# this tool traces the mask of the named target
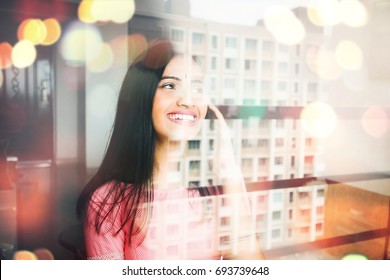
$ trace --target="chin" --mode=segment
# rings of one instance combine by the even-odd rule
[[[193,139],[194,138],[199,134],[201,126],[199,124],[198,126],[189,128],[176,129],[171,131],[169,135],[169,139],[172,141],[189,140]]]

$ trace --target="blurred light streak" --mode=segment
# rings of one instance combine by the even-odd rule
[[[365,132],[369,135],[376,138],[382,137],[387,131],[389,128],[389,117],[386,112],[387,111],[379,106],[373,106],[368,109],[367,109],[363,115],[362,120],[362,126]]]
[[[46,27],[42,20],[38,19],[29,19],[25,25],[23,25],[22,36],[23,37],[18,40],[28,40],[32,42],[33,44],[37,45],[43,42],[46,37],[47,33]]]
[[[333,50],[320,47],[310,47],[306,55],[306,61],[310,69],[314,72],[320,77],[324,79],[331,80],[338,80],[341,76],[341,70],[337,62],[335,54]]]
[[[109,22],[109,21],[120,24],[129,21],[133,16],[135,12],[135,5],[134,0],[108,1],[104,0],[83,0],[80,4],[78,8],[78,16],[80,20],[87,23],[104,22]]]
[[[7,42],[4,42],[0,43],[0,69],[5,69],[9,67],[12,63],[11,55],[12,53],[12,46]]]
[[[355,71],[343,71],[343,80],[346,87],[350,90],[354,92],[357,92],[365,90],[368,86],[369,81],[367,68],[363,66],[363,67]]]
[[[314,0],[309,3],[307,9],[307,14],[310,21],[314,24],[321,27],[330,26],[338,25],[341,21],[341,10],[340,5],[338,0]]]
[[[335,53],[336,57],[336,60],[339,66],[347,70],[357,70],[361,68],[363,64],[363,59],[364,59],[362,50],[361,49],[356,43],[348,40],[343,40],[338,43]]]
[[[323,102],[318,101],[308,104],[301,112],[301,117],[303,129],[311,136],[317,138],[324,138],[330,136],[336,128],[337,121],[337,117],[335,113],[333,108],[329,105]]]
[[[3,73],[4,72],[0,71],[0,90],[3,84],[4,80],[4,78]]]
[[[366,7],[360,1],[356,0],[342,0],[340,3],[340,13],[342,23],[350,27],[361,27],[367,24],[368,20],[368,13]]]
[[[110,68],[113,64],[113,59],[114,55],[112,50],[109,44],[105,43],[103,43],[100,48],[99,52],[94,59],[87,61],[87,67],[89,71],[94,72],[103,72]]]
[[[25,250],[19,250],[14,253],[13,258],[15,260],[38,260],[37,256],[32,252]]]
[[[102,43],[102,37],[100,31],[93,25],[85,24],[77,22],[72,22],[65,32],[65,33],[60,42],[60,51],[63,58],[65,60],[70,64],[76,66],[85,64],[86,60],[93,60],[98,54],[100,50]]]
[[[275,38],[279,42],[288,45],[292,45],[300,43],[304,39],[306,32],[303,24],[294,14],[288,7],[282,6],[272,6],[267,8],[264,14],[264,23],[266,27],[269,31]]]
[[[15,67],[21,68],[25,68],[33,64],[37,56],[37,52],[35,47],[33,43],[31,41],[27,40],[21,40],[13,47],[11,56],[12,58],[12,62]]]
[[[56,18],[48,18],[47,20],[46,18],[43,22],[46,28],[47,32],[45,39],[40,43],[43,45],[51,45],[58,41],[61,35],[61,26]]]

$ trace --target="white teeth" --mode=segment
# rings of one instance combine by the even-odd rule
[[[177,120],[194,121],[195,117],[196,116],[184,114],[170,114],[169,117],[170,119]]]

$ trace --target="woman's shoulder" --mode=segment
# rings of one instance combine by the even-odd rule
[[[116,190],[122,186],[124,184],[112,181],[108,181],[97,188],[93,193],[91,197],[91,201],[96,202],[110,201],[111,200],[115,197]]]

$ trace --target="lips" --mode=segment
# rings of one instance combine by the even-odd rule
[[[188,124],[190,125],[195,123],[197,119],[197,118],[196,114],[190,111],[176,111],[167,114],[168,119],[173,122],[183,124]]]

